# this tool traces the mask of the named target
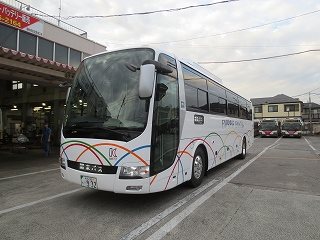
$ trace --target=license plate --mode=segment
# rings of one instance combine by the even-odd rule
[[[94,177],[90,177],[81,175],[81,186],[94,189],[97,189],[97,179]]]

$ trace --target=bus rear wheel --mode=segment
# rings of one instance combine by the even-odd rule
[[[190,182],[189,180],[189,185],[194,188],[199,186],[200,185],[201,185],[205,172],[205,168],[206,164],[205,165],[206,160],[205,159],[205,155],[202,149],[200,148],[198,148],[195,153],[194,155],[192,167],[192,174]]]

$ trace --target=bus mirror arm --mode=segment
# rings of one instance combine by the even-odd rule
[[[150,64],[154,65],[156,70],[157,70],[157,73],[164,74],[169,74],[173,72],[173,70],[168,66],[164,64],[154,60],[147,60],[142,63],[142,67],[144,65]]]

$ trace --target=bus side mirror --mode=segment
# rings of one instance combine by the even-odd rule
[[[142,65],[140,68],[139,88],[139,97],[142,98],[150,98],[152,95],[154,85],[155,77],[155,65],[151,64],[145,64],[147,65]]]
[[[139,97],[142,98],[151,98],[153,89],[154,85],[154,81],[155,71],[156,70],[158,74],[169,74],[173,72],[171,68],[166,65],[154,60],[147,60],[145,61],[144,61],[140,68],[139,89]]]

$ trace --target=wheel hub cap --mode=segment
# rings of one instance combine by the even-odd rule
[[[199,179],[201,176],[203,168],[203,164],[202,159],[200,156],[196,156],[194,163],[194,175],[196,179]]]

